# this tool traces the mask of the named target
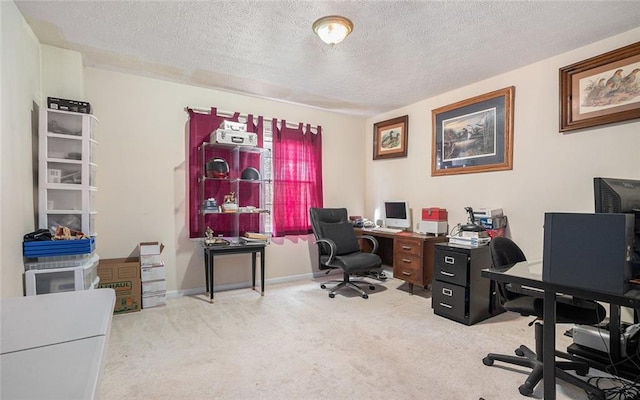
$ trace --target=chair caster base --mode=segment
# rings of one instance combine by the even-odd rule
[[[362,295],[363,300],[364,299],[368,299],[368,295],[367,294],[363,294],[365,295]]]
[[[325,284],[321,284],[320,286],[322,289],[326,289],[326,285]]]
[[[525,385],[521,385],[518,389],[521,395],[525,396],[529,396],[533,393],[533,389]]]
[[[487,366],[492,366],[494,364],[494,360],[488,357],[486,357],[482,359],[483,364]]]

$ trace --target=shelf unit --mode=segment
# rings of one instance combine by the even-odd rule
[[[55,229],[58,225],[66,226],[73,230],[80,231],[89,236],[96,236],[95,225],[96,208],[95,203],[97,190],[96,181],[96,155],[98,144],[96,140],[94,126],[97,120],[92,114],[79,113],[48,109],[42,109],[40,113],[39,130],[39,164],[38,168],[39,212],[39,228]]]
[[[271,195],[271,150],[257,147],[214,144],[205,141],[198,147],[200,172],[198,179],[199,189],[199,208],[198,229],[200,236],[204,238],[207,226],[214,230],[214,236],[221,236],[236,244],[246,232],[262,233],[268,236],[267,229],[270,213],[266,205]],[[205,164],[213,158],[223,158],[229,166],[228,176],[223,178],[209,176]],[[221,207],[224,203],[224,196],[234,192],[238,211],[224,212]],[[247,168],[256,168],[260,174],[259,179],[242,179],[242,172]],[[219,209],[213,209],[205,206],[208,199],[215,199]]]

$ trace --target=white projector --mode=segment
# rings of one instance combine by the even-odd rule
[[[419,221],[416,227],[416,232],[423,234],[435,234],[433,235],[446,234],[448,231],[448,226],[447,221]]]

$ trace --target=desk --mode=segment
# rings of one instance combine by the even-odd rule
[[[107,345],[115,301],[115,292],[111,289],[94,289],[96,290],[79,291],[1,299],[0,304],[0,370],[0,398],[26,398],[92,399],[96,391]]]
[[[210,303],[214,303],[214,262],[215,256],[229,254],[252,254],[252,289],[255,290],[256,270],[256,257],[259,252],[260,256],[261,276],[261,295],[264,296],[265,272],[265,251],[266,243],[248,243],[246,244],[235,244],[220,246],[203,246],[204,250],[205,270],[207,290],[210,295]]]
[[[384,265],[393,266],[393,277],[408,282],[410,294],[413,294],[413,285],[417,284],[426,288],[433,282],[434,260],[434,244],[449,241],[445,236],[424,235],[411,232],[389,233],[372,231],[374,230],[355,228],[356,235],[366,235],[373,236],[379,243],[377,254],[381,257]],[[371,251],[371,246],[369,242],[360,240],[362,251]]]
[[[556,297],[558,293],[604,302],[612,305],[610,313],[611,326],[610,335],[611,340],[610,347],[614,362],[620,359],[619,327],[620,313],[620,306],[625,306],[633,308],[640,308],[640,290],[631,291],[623,295],[616,295],[587,290],[549,283],[542,280],[542,262],[524,262],[517,263],[505,270],[494,270],[486,269],[482,271],[482,276],[501,282],[523,285],[543,290],[544,303],[543,330],[543,368],[544,400],[555,400],[556,396],[555,389],[555,325]]]

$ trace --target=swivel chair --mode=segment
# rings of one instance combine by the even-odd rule
[[[497,294],[501,304],[506,310],[516,312],[523,316],[534,316],[535,320],[528,325],[535,323],[535,352],[523,345],[515,350],[515,356],[490,353],[483,359],[483,363],[488,366],[494,365],[494,361],[498,361],[531,368],[532,370],[525,381],[519,388],[519,392],[525,396],[530,396],[543,375],[543,364],[541,356],[543,351],[543,325],[537,321],[543,318],[544,299],[510,291],[505,283],[497,282]],[[604,319],[606,312],[603,306],[593,301],[581,300],[580,305],[564,302],[556,302],[556,323],[570,323],[590,325],[599,323]],[[604,399],[604,394],[602,390],[566,372],[573,369],[577,375],[584,376],[589,372],[589,366],[585,363],[568,354],[555,350],[556,356],[571,361],[556,361],[556,377],[581,388],[596,398]],[[496,237],[491,240],[490,245],[491,256],[493,262],[492,269],[505,269],[518,262],[526,261],[526,257],[520,248],[510,239],[503,237]]]
[[[330,282],[340,282],[329,291],[329,297],[334,299],[336,291],[344,287],[348,287],[357,291],[365,300],[369,295],[355,283],[367,284],[372,291],[376,287],[369,282],[350,280],[350,275],[369,272],[380,268],[382,264],[381,258],[375,254],[378,244],[375,238],[367,235],[357,236],[348,218],[346,208],[311,208],[309,212],[312,227],[318,248],[318,262],[320,270],[326,270],[326,274],[332,270],[339,269],[343,271],[343,280]],[[372,253],[361,252],[358,238],[371,240],[373,248]],[[322,283],[321,288],[326,290],[326,284]]]

